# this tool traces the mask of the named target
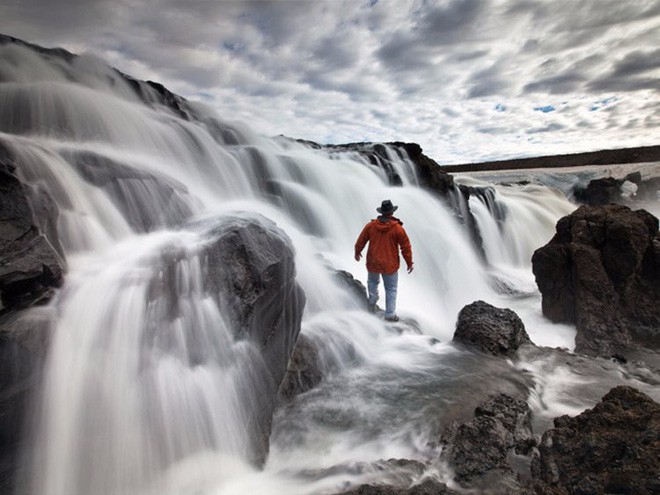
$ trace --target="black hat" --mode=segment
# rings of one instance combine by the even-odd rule
[[[391,201],[392,200],[384,200],[381,205],[381,207],[376,208],[378,212],[382,214],[387,215],[392,213],[398,209],[398,206],[393,205]]]

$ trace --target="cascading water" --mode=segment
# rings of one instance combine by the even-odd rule
[[[22,487],[28,493],[314,493],[336,489],[348,481],[375,477],[373,469],[331,469],[390,457],[417,458],[434,455],[427,417],[449,410],[454,397],[467,392],[466,376],[472,384],[499,374],[506,383],[509,364],[474,357],[441,342],[451,341],[457,312],[466,304],[478,299],[519,310],[535,343],[572,347],[573,328],[550,324],[542,318],[529,264],[532,251],[551,238],[556,220],[575,207],[562,196],[542,186],[497,189],[493,198],[507,214],[496,219],[483,201],[473,198],[469,204],[481,231],[487,263],[482,260],[453,211],[439,199],[419,188],[411,162],[389,149],[385,151],[403,185],[391,188],[385,171],[354,153],[317,150],[293,142],[265,139],[235,125],[224,124],[205,109],[193,106],[196,117],[188,120],[160,105],[156,92],[138,95],[124,79],[94,60],[79,58],[67,61],[15,45],[0,45],[0,143],[10,150],[24,181],[45,186],[60,209],[57,228],[68,264],[67,280],[49,307],[53,314],[50,343]],[[208,240],[213,222],[237,215],[269,218],[288,234],[296,251],[297,279],[308,297],[301,332],[322,344],[321,358],[327,378],[321,386],[278,411],[275,418],[270,455],[263,470],[252,468],[254,439],[249,424],[267,385],[260,378],[264,364],[250,342],[235,339],[221,309],[203,288],[200,248]],[[364,267],[352,260],[356,235],[386,197],[394,201],[412,241],[416,271],[400,275],[399,315],[415,323],[422,333],[398,332],[366,312],[336,283],[329,266],[365,279]]]

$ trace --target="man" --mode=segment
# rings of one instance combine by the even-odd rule
[[[389,200],[384,200],[377,211],[382,215],[366,224],[359,236],[355,245],[355,261],[360,261],[362,251],[368,241],[370,243],[367,252],[366,264],[368,272],[368,293],[370,307],[374,310],[379,297],[378,292],[378,287],[381,276],[384,282],[386,301],[385,320],[395,322],[399,320],[396,314],[396,300],[398,280],[398,271],[400,264],[399,249],[407,265],[408,274],[413,271],[413,266],[411,244],[400,220],[394,217],[393,213],[399,208]]]

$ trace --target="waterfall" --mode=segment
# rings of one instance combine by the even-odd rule
[[[422,454],[429,438],[419,415],[431,413],[421,400],[413,413],[398,410],[411,394],[435,396],[442,405],[464,385],[452,373],[458,366],[484,378],[501,364],[482,365],[451,347],[440,345],[451,340],[458,310],[477,299],[519,310],[533,339],[540,344],[572,346],[573,330],[544,321],[530,267],[531,252],[552,238],[555,222],[575,207],[562,195],[542,186],[494,186],[487,199],[472,197],[468,206],[480,228],[486,260],[481,257],[455,210],[430,192],[421,189],[410,160],[399,151],[384,146],[384,152],[402,186],[392,186],[386,170],[348,150],[325,150],[286,140],[264,138],[239,125],[224,122],[208,109],[189,103],[187,119],[161,103],[155,90],[143,89],[142,97],[116,72],[89,58],[66,60],[16,45],[0,45],[0,144],[10,150],[22,180],[47,188],[59,211],[57,229],[68,264],[66,282],[52,302],[51,338],[28,455],[26,492],[49,494],[96,493],[220,493],[240,493],[268,485],[274,493],[311,493],[337,483],[332,474],[292,482],[291,468],[324,470],[337,463]],[[345,374],[343,390],[336,381],[300,409],[278,417],[272,452],[264,471],[254,471],[252,439],[248,426],[267,385],[260,380],[263,364],[252,344],[234,338],[225,314],[203,289],[200,247],[209,239],[209,223],[237,215],[258,215],[272,220],[292,241],[296,254],[297,278],[307,297],[302,333],[325,344],[322,359],[330,374]],[[383,199],[393,200],[412,242],[416,271],[400,275],[399,316],[416,322],[421,334],[398,334],[364,311],[334,279],[332,270],[346,270],[365,282],[366,268],[352,259],[355,238]],[[298,431],[291,421],[330,414],[335,430]],[[394,439],[375,421],[399,427],[400,434]],[[373,399],[369,408],[354,402],[356,395]],[[398,394],[388,399],[380,386]],[[177,301],[176,316],[171,312],[172,299]]]

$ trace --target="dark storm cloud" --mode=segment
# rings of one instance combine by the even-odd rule
[[[448,45],[472,36],[479,26],[478,20],[485,10],[487,2],[480,0],[454,0],[446,5],[433,8],[423,15],[419,23],[419,33],[418,42],[434,45]]]
[[[429,59],[429,53],[424,44],[419,42],[418,38],[402,31],[396,33],[389,39],[377,50],[376,55],[384,65],[385,69],[391,71],[414,71],[422,69],[427,69],[433,65]]]
[[[578,73],[567,73],[531,82],[524,86],[524,92],[529,93],[564,94],[580,90],[585,78]]]
[[[501,71],[501,67],[497,64],[494,65],[484,70],[475,73],[470,79],[468,84],[470,88],[468,94],[468,98],[478,98],[487,96],[500,94],[505,91],[511,85],[504,80]]]
[[[646,72],[659,69],[660,67],[660,48],[652,51],[646,51],[636,50],[625,55],[623,59],[615,63],[612,76],[617,77],[623,77],[635,75]]]
[[[589,89],[593,91],[621,91],[628,92],[646,89],[656,89],[660,88],[660,49],[646,51],[636,50],[628,53],[620,59],[614,62],[610,70],[605,75],[595,78],[588,85]]]
[[[450,45],[459,44],[463,40],[472,36],[478,25],[477,21],[479,14],[483,13],[486,2],[479,0],[454,0],[430,8],[425,1],[422,8],[411,12],[412,27],[397,31],[383,42],[376,54],[388,70],[410,70],[427,69],[432,65],[431,60],[434,56],[443,54],[441,47],[445,47],[446,55],[451,54]],[[471,51],[473,58],[482,51]]]

